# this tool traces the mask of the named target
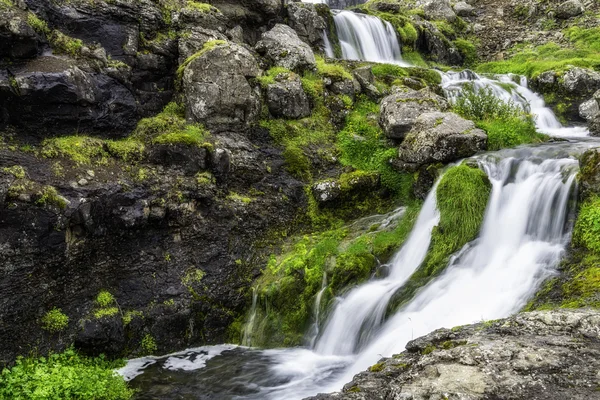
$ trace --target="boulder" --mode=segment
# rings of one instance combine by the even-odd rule
[[[588,123],[588,129],[590,133],[591,136],[600,137],[600,115],[596,115],[596,116],[589,120]]]
[[[434,24],[428,21],[420,21],[415,23],[416,27],[418,26],[418,30],[422,33],[417,43],[418,49],[422,52],[430,55],[430,57],[434,60],[447,65],[459,65],[463,63],[463,58],[458,49],[451,43],[450,43]]]
[[[475,8],[471,5],[464,1],[460,1],[454,5],[454,11],[456,15],[462,17],[466,17],[474,15]]]
[[[439,163],[448,163],[470,156],[487,149],[487,135],[483,130],[477,129],[473,121],[464,119],[456,114],[448,112],[425,112],[418,117],[412,130],[408,133],[399,150],[399,157],[394,164],[401,170],[413,171],[426,164]]]
[[[559,5],[556,11],[556,17],[562,19],[568,19],[582,14],[585,10],[583,3],[579,0],[568,0]]]
[[[56,59],[48,57],[44,66],[44,60],[40,59],[38,65],[43,65],[47,72],[22,70],[10,75],[6,72],[0,72],[0,123],[16,126],[23,131],[43,137],[47,134],[100,133],[112,136],[124,136],[134,128],[137,121],[137,106],[136,101],[130,90],[114,78],[104,74],[87,72],[69,64],[57,65],[55,69],[50,68]]]
[[[216,132],[227,130],[243,130],[257,118],[260,108],[259,95],[250,84],[248,79],[258,77],[261,72],[256,59],[250,52],[240,45],[229,43],[224,43],[202,51],[190,61],[183,71],[182,83],[186,108],[186,116],[189,120],[202,123],[211,131]]]
[[[414,126],[418,117],[423,113],[435,111],[443,111],[447,109],[448,105],[445,99],[437,95],[427,88],[419,91],[405,88],[396,88],[394,93],[386,97],[381,101],[380,124],[387,137],[393,139],[402,140],[405,136]]]
[[[568,94],[582,97],[591,95],[600,89],[600,73],[584,68],[575,67],[568,70],[564,75],[562,83],[562,87]]]
[[[379,100],[382,95],[378,88],[374,85],[375,79],[370,66],[356,68],[353,72],[354,77],[359,84],[363,93],[373,100]]]
[[[304,90],[300,79],[297,75],[293,74],[285,74],[274,83],[269,85],[266,90],[267,104],[270,112],[273,116],[287,118],[302,118],[308,116],[311,112],[309,99]]]
[[[274,65],[279,66],[295,71],[301,71],[307,69],[314,69],[316,65],[315,56],[310,46],[301,40],[293,29],[286,25],[281,24],[277,24],[274,28],[263,34],[261,39],[257,44],[255,48],[257,52],[265,57]]]
[[[216,30],[212,30],[199,27],[193,27],[184,35],[178,40],[179,58],[179,64],[182,64],[186,59],[200,51],[207,42],[214,40],[228,40],[227,36]]]
[[[314,47],[323,47],[323,32],[327,27],[325,20],[318,14],[314,4],[304,3],[292,3],[287,6],[288,18],[288,25],[297,32],[300,39]]]
[[[599,116],[600,116],[600,107],[598,102],[600,99],[600,90],[597,90],[592,98],[580,104],[579,109],[579,116],[587,121],[589,121]]]
[[[422,4],[424,13],[426,18],[432,20],[444,20],[448,22],[454,22],[456,19],[456,14],[452,8],[449,0],[427,0]]]
[[[14,58],[18,59],[35,57],[38,52],[38,37],[36,33],[27,22],[25,17],[16,13],[12,8],[4,8],[0,7],[0,58]]]

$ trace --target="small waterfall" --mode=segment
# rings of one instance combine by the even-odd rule
[[[459,97],[465,85],[470,83],[476,91],[489,87],[494,95],[505,102],[511,102],[534,115],[536,126],[539,131],[548,135],[570,137],[587,136],[590,132],[584,127],[574,127],[564,128],[552,110],[546,106],[542,97],[528,88],[526,77],[511,74],[497,75],[489,77],[479,75],[469,70],[459,72],[450,72],[442,74],[442,87],[447,97],[452,101]]]
[[[329,38],[326,31],[323,32],[324,49],[325,55],[330,58],[334,58],[335,57],[335,53],[333,47]]]
[[[245,324],[242,341],[242,345],[247,346],[252,346],[252,334],[256,320],[257,310],[258,291],[256,287],[252,287],[252,304],[250,312],[250,316],[247,323]]]
[[[324,293],[327,288],[327,275],[324,271],[321,288],[315,298],[315,302],[313,308],[314,322],[309,332],[310,341],[310,348],[314,347],[315,342],[319,334],[320,328],[320,316],[321,304],[322,298]]]
[[[396,33],[392,25],[388,22],[373,16],[363,14],[359,14],[348,11],[334,11],[334,20],[342,51],[343,58],[349,60],[357,60],[408,65],[402,61],[400,46]]]

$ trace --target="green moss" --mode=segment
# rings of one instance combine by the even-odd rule
[[[185,274],[181,280],[182,285],[188,287],[201,282],[205,275],[205,273],[203,270],[195,268],[190,268],[192,269],[187,270]]]
[[[410,64],[418,67],[427,68],[429,67],[428,63],[424,60],[422,55],[419,53],[415,51],[404,51],[402,55],[403,60]]]
[[[181,130],[169,132],[158,135],[153,139],[152,143],[157,144],[181,144],[189,146],[196,146],[201,147],[205,145],[207,137],[209,136],[209,132],[201,125],[197,124],[187,125]]]
[[[134,310],[133,311],[129,311],[125,312],[122,318],[122,319],[124,326],[126,326],[131,323],[134,318],[144,318],[144,314],[140,311]]]
[[[69,317],[63,313],[61,309],[56,307],[49,311],[43,316],[41,321],[42,325],[42,329],[52,333],[60,332],[67,328],[69,320]]]
[[[146,334],[143,338],[141,342],[140,347],[143,353],[147,355],[153,354],[153,353],[157,351],[158,347],[155,340],[153,336],[149,334]]]
[[[497,119],[489,121],[483,121],[477,122],[477,126],[487,132],[488,136],[488,150],[496,150],[513,147],[523,144],[532,143],[540,143],[546,140],[547,136],[538,133],[535,128],[534,122],[528,119],[524,120],[520,118],[512,118],[504,120]]]
[[[104,141],[100,139],[86,136],[66,136],[56,138],[46,139],[42,142],[42,146],[40,154],[44,157],[51,158],[62,157],[70,159],[78,164],[89,164],[94,160],[101,162],[108,155],[104,149]]]
[[[106,140],[105,143],[106,149],[109,154],[114,157],[122,160],[126,162],[130,162],[139,161],[143,159],[145,149],[145,145],[141,141],[130,138],[119,140]]]
[[[42,20],[33,13],[29,12],[27,16],[27,22],[37,33],[43,35],[41,34],[46,35],[50,33],[50,30],[46,22]]]
[[[94,311],[94,317],[97,319],[101,319],[107,317],[111,317],[117,314],[118,314],[119,311],[117,307],[109,307],[105,308],[102,308]]]
[[[581,246],[595,253],[600,254],[600,198],[595,196],[586,200],[582,205],[574,228],[573,239],[574,244]]]
[[[570,308],[593,307],[600,308],[600,265],[599,258],[595,257],[593,263],[589,258],[586,262],[593,265],[577,274],[563,286],[563,293],[564,299],[561,305],[564,308]]]
[[[320,56],[316,56],[316,64],[318,73],[323,76],[331,79],[335,81],[346,80],[352,80],[353,78],[351,73],[349,72],[340,64],[328,63]]]
[[[67,54],[74,57],[81,55],[81,50],[83,46],[83,42],[79,39],[73,38],[57,30],[53,30],[48,36],[48,39],[51,45],[53,50],[59,53]]]
[[[382,372],[385,367],[385,362],[382,362],[378,363],[369,367],[369,371],[372,372]]]
[[[26,175],[26,173],[23,167],[19,165],[15,165],[11,167],[3,167],[2,170],[4,172],[10,174],[17,179],[24,179]]]
[[[224,46],[228,44],[228,42],[223,40],[210,40],[205,43],[202,49],[186,59],[177,69],[176,74],[178,81],[182,79],[185,68],[193,61],[208,52],[214,49],[219,46]]]
[[[251,203],[253,200],[252,198],[240,195],[232,192],[227,197],[227,199],[232,201],[241,203],[246,204],[246,205]]]
[[[256,79],[263,88],[265,88],[270,85],[275,83],[277,78],[286,78],[293,77],[296,75],[284,67],[271,67],[263,76],[256,78]]]
[[[66,199],[59,194],[55,187],[49,186],[44,186],[36,195],[37,197],[36,204],[41,206],[52,205],[61,209],[65,209],[68,203]]]
[[[313,102],[313,103],[317,103],[321,101],[324,93],[324,85],[323,80],[320,76],[316,74],[311,72],[307,72],[301,79],[303,89]]]
[[[115,302],[115,299],[113,295],[109,292],[105,290],[101,290],[103,291],[100,291],[95,300],[96,304],[100,307],[107,307],[111,305]]]
[[[96,358],[87,358],[80,355],[71,347],[62,353],[52,353],[45,357],[36,358],[32,357],[24,358],[19,356],[11,368],[5,368],[0,375],[0,399],[29,400],[62,399],[129,400],[135,392],[128,388],[123,378],[113,371],[117,368],[122,367],[125,363],[121,360],[108,362],[103,356]]]
[[[200,12],[202,13],[219,12],[219,10],[215,7],[209,4],[188,0],[186,3],[185,8]]]
[[[422,350],[421,354],[426,355],[431,353],[437,349],[435,345],[431,344],[429,344]]]
[[[476,46],[474,45],[472,41],[459,38],[455,40],[454,39],[453,43],[459,51],[462,56],[464,60],[464,64],[467,66],[472,66],[476,64],[478,58]]]

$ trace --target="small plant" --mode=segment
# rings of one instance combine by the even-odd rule
[[[36,200],[36,204],[42,206],[48,205],[52,205],[56,206],[61,209],[66,208],[68,202],[65,198],[61,196],[55,188],[51,186],[44,186],[41,191],[37,193],[38,199]]]
[[[56,333],[64,330],[68,325],[69,317],[63,313],[61,309],[56,307],[46,313],[42,318],[42,328],[47,331],[52,333]]]
[[[109,292],[105,290],[101,290],[97,296],[95,301],[98,306],[103,307],[107,307],[111,305],[115,302],[115,299],[113,295]]]
[[[253,199],[249,197],[244,196],[231,192],[227,197],[227,199],[232,201],[241,203],[246,204],[246,205],[251,203]]]
[[[119,311],[117,307],[109,307],[105,308],[102,308],[94,311],[94,317],[97,319],[114,316],[114,315],[118,314]]]
[[[144,317],[142,312],[140,311],[135,310],[135,311],[126,311],[122,318],[123,323],[125,326],[131,323],[132,321],[135,317],[142,318]]]
[[[15,165],[11,167],[4,167],[2,170],[3,172],[8,173],[12,175],[17,179],[24,179],[26,175],[26,173],[23,167],[19,165]]]
[[[202,280],[205,275],[205,272],[200,269],[189,269],[184,276],[181,281],[184,286],[190,286],[194,283],[198,283]]]
[[[38,34],[42,35],[46,35],[50,33],[50,30],[46,22],[40,19],[34,14],[30,12],[27,17],[27,22]]]
[[[158,348],[155,340],[150,334],[146,334],[143,338],[141,344],[141,348],[144,353],[150,355],[148,354],[153,354]]]

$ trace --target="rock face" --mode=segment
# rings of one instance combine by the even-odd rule
[[[589,96],[600,89],[600,73],[587,69],[575,67],[570,69],[564,74],[562,86],[566,92],[573,95],[580,96]]]
[[[402,140],[415,124],[418,117],[424,113],[434,111],[443,111],[447,109],[448,105],[445,99],[437,95],[427,88],[420,91],[404,88],[396,90],[393,94],[386,97],[381,101],[380,124],[387,137],[393,139]]]
[[[449,65],[461,65],[463,58],[457,48],[446,39],[443,36],[437,27],[432,23],[428,21],[421,21],[415,24],[419,26],[422,33],[417,43],[419,50],[426,54],[429,54],[433,60]]]
[[[295,71],[301,71],[307,69],[313,69],[316,64],[314,54],[309,45],[300,40],[297,33],[287,25],[277,24],[274,28],[262,35],[262,39],[257,43],[256,48],[257,52],[270,60],[273,65],[283,67]]]
[[[36,33],[26,22],[26,13],[22,13],[9,9],[0,9],[0,57],[4,58],[8,57],[13,59],[30,58],[36,56],[38,52],[38,37]]]
[[[444,20],[448,22],[454,22],[456,19],[456,15],[450,4],[450,0],[427,0],[423,2],[423,10],[425,14],[428,19],[437,20]]]
[[[43,136],[45,132],[68,134],[75,132],[88,133],[106,132],[113,136],[122,136],[133,129],[137,121],[137,106],[135,98],[127,87],[117,80],[105,74],[88,73],[74,66],[69,68],[67,64],[67,69],[58,68],[56,72],[21,72],[9,77],[6,72],[0,73],[0,108],[4,110],[0,122],[20,128],[22,131]],[[50,58],[48,62],[54,62]]]
[[[587,121],[590,121],[599,116],[600,116],[600,107],[598,101],[600,98],[600,91],[596,91],[591,99],[586,101],[579,106],[579,115]]]
[[[396,166],[404,170],[413,171],[426,164],[437,163],[448,163],[474,154],[487,148],[487,136],[484,131],[477,129],[472,121],[466,120],[453,113],[431,112],[425,112],[417,118],[412,129],[406,136],[399,149],[399,157]]]
[[[471,5],[464,1],[460,1],[454,5],[454,10],[457,16],[463,17],[467,17],[470,16],[474,14],[475,8]]]
[[[556,11],[556,15],[558,18],[565,19],[571,18],[579,15],[583,13],[585,9],[584,5],[578,0],[568,0],[559,5]]]
[[[544,312],[523,313],[507,319],[436,331],[408,343],[405,352],[391,358],[383,359],[369,370],[356,375],[352,381],[345,385],[342,392],[312,397],[319,400],[338,399],[462,399],[551,400],[568,399],[579,400],[600,398],[598,392],[600,361],[600,313],[593,310],[560,310]]]
[[[288,74],[291,76],[286,76],[280,79],[276,83],[268,85],[266,91],[267,103],[270,113],[276,117],[293,118],[300,118],[308,116],[311,112],[309,99],[304,91],[299,77],[294,74]]]
[[[243,47],[233,43],[229,43],[216,46],[195,58],[188,64],[183,73],[183,87],[187,108],[187,118],[203,124],[214,133],[230,129],[244,129],[257,118],[260,107],[259,96],[251,86],[247,79],[257,77],[261,73],[257,61],[251,53]]]
[[[323,44],[323,32],[327,27],[325,21],[318,13],[315,8],[314,4],[300,3],[292,3],[287,6],[288,18],[288,23],[290,27],[296,31],[300,39],[314,47],[322,48]]]

